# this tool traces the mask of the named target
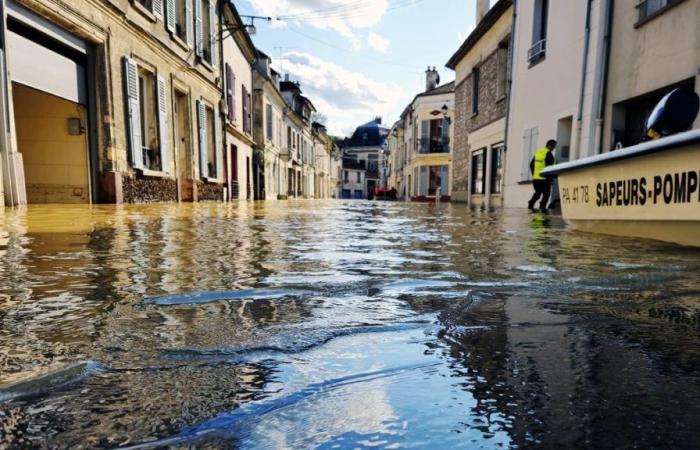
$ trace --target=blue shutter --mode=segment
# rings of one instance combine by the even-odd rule
[[[428,153],[428,149],[430,137],[430,124],[428,120],[421,120],[421,135],[419,151],[421,153]]]
[[[442,133],[441,140],[443,152],[450,152],[450,140],[449,136],[450,126],[450,121],[447,119],[442,119]]]
[[[440,187],[441,191],[441,195],[450,195],[449,190],[449,166],[447,165],[443,165],[445,166],[441,166],[440,172],[441,180],[441,185]]]
[[[427,196],[428,180],[428,167],[426,166],[421,166],[420,169],[420,184],[419,189],[420,187],[419,195],[422,196]]]

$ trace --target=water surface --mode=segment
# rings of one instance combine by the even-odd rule
[[[596,448],[696,446],[700,436],[700,252],[663,243],[570,232],[560,218],[515,211],[471,214],[464,206],[368,202],[300,201],[279,203],[113,206],[33,206],[0,214],[0,447],[21,448],[213,447],[255,449],[280,448],[511,448],[545,446]]]

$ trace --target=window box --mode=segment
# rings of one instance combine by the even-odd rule
[[[637,28],[659,16],[675,6],[683,2],[685,0],[642,0],[636,7],[638,10],[638,20],[633,27]]]

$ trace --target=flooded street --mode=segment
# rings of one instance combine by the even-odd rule
[[[700,436],[700,251],[667,244],[571,232],[560,218],[517,211],[470,213],[464,206],[373,202],[289,202],[260,204],[201,204],[77,207],[36,206],[0,213],[0,448],[216,447],[249,449],[314,448],[503,448],[546,446],[592,448],[695,447]]]

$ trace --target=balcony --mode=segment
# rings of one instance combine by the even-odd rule
[[[546,39],[542,39],[534,44],[528,51],[528,62],[533,65],[539,62],[545,58],[546,52]]]
[[[422,155],[429,154],[445,154],[450,153],[449,139],[434,140],[421,139],[421,144],[419,149],[418,154]]]

